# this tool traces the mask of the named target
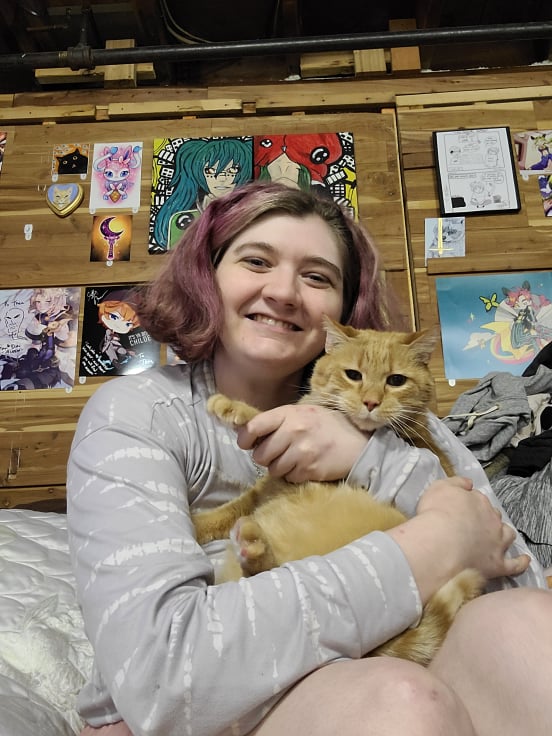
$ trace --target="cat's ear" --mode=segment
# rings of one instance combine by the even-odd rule
[[[411,351],[421,363],[427,365],[434,350],[439,337],[439,332],[438,328],[429,328],[412,333],[409,337],[408,343]]]
[[[342,325],[334,320],[325,315],[324,315],[322,323],[326,333],[325,351],[327,354],[332,352],[334,348],[345,343],[350,338],[354,336],[357,332],[355,329],[349,326]]]

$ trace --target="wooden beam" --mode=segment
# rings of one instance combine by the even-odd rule
[[[419,71],[421,67],[420,55],[418,47],[403,47],[399,48],[390,48],[391,62],[391,68],[393,72],[400,71]],[[389,31],[404,31],[415,30],[417,26],[415,19],[395,19],[389,21]]]

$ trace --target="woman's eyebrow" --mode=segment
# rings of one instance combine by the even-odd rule
[[[305,265],[309,265],[327,268],[333,272],[336,278],[342,281],[343,275],[342,270],[334,263],[320,256],[313,256],[304,257],[304,261]],[[274,246],[268,243],[261,241],[249,241],[236,246],[234,252],[238,256],[245,250],[249,248],[254,247],[266,253],[274,254],[278,252]]]

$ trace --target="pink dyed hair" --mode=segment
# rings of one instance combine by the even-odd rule
[[[341,322],[360,328],[387,329],[389,325],[387,302],[380,276],[378,253],[365,229],[345,213],[332,199],[278,184],[253,182],[239,187],[228,194],[212,201],[198,219],[186,230],[177,246],[162,257],[166,260],[156,277],[148,286],[138,310],[141,324],[156,340],[170,344],[180,358],[190,362],[212,357],[222,326],[222,300],[215,277],[216,265],[232,241],[246,228],[262,217],[279,214],[302,218],[313,214],[319,216],[332,230],[344,253],[344,306]]]

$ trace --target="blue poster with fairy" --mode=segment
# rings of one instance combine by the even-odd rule
[[[508,372],[514,375],[520,375],[543,347],[552,340],[552,272],[505,273],[471,276],[436,278],[436,286],[446,379],[480,379],[489,372]]]

